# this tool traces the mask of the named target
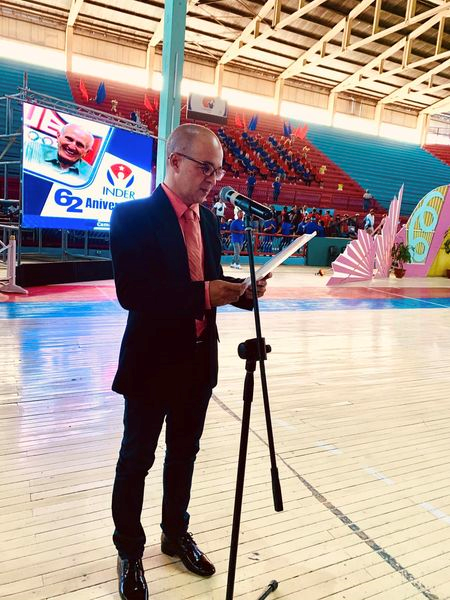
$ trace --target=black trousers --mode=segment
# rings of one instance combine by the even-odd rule
[[[142,557],[146,539],[141,522],[141,516],[144,494],[145,478],[153,464],[159,436],[165,419],[166,425],[166,450],[163,473],[163,495],[161,528],[167,536],[175,538],[187,532],[189,523],[188,507],[195,461],[204,425],[208,405],[212,390],[206,379],[208,366],[207,347],[206,343],[197,344],[196,356],[188,369],[174,367],[155,381],[155,386],[146,396],[134,397],[125,397],[124,432],[117,465],[112,500],[112,511],[115,528],[113,540],[121,559],[136,559]]]

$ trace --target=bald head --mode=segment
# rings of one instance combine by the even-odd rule
[[[188,205],[203,202],[216,183],[222,169],[223,151],[220,141],[216,135],[206,127],[195,124],[183,124],[175,129],[168,138],[166,146],[167,164],[167,169],[164,182],[180,199]]]
[[[203,126],[195,124],[183,124],[176,128],[170,135],[167,141],[166,148],[166,153],[168,158],[173,152],[188,153],[191,151],[200,143],[208,141],[217,147],[221,147],[220,141],[212,131]]]
[[[94,138],[92,134],[84,129],[80,126],[75,124],[65,124],[57,134],[58,154],[59,161],[63,165],[71,165],[82,159],[92,147],[94,143]]]
[[[72,124],[67,124],[60,129],[59,135],[63,137],[67,135],[75,135],[78,137],[82,138],[84,144],[87,151],[91,149],[94,143],[94,136],[89,132],[82,127],[78,125]]]

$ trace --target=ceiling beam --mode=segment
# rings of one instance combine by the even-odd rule
[[[442,16],[439,24],[439,28],[436,43],[435,53],[438,54],[441,50],[444,33],[446,16]]]
[[[409,93],[408,99],[413,100],[418,100],[424,96],[428,96],[444,90],[450,87],[450,80],[449,82],[436,86],[432,86],[428,87],[424,90],[420,90]]]
[[[450,58],[449,58],[413,81],[395,90],[380,100],[380,103],[385,104],[392,103],[407,97],[411,91],[411,86],[416,86],[422,83],[428,79],[432,76],[450,67]]]
[[[65,55],[66,71],[70,72],[72,71],[73,49],[74,26],[77,18],[81,9],[84,0],[72,0],[66,25],[65,40]]]
[[[322,59],[316,54],[323,52],[324,45],[336,37],[336,35],[344,30],[348,21],[354,19],[367,9],[375,0],[361,0],[355,8],[351,10],[347,16],[343,18],[319,40],[299,57],[288,67],[280,74],[280,78],[285,79],[295,76],[301,73],[308,62],[315,56],[318,63]]]
[[[164,13],[157,25],[148,46],[149,51],[151,47],[155,47],[163,40],[164,24]],[[189,0],[186,7],[187,14],[192,8],[198,4],[199,0]]]
[[[407,21],[406,20],[390,27],[373,34],[367,38],[363,38],[350,44],[346,49],[348,51],[353,51],[368,45],[369,44],[377,41],[388,35],[398,32],[406,27],[415,25],[432,17],[437,14],[447,13],[449,10],[449,5],[440,5],[433,8],[418,15]],[[341,49],[332,53],[326,57],[326,60],[330,60],[338,58],[342,53]]]
[[[430,105],[426,108],[420,111],[419,115],[426,114],[430,115],[439,113],[443,112],[450,107],[450,96],[440,100]]]
[[[299,3],[299,8],[291,14],[281,19],[275,27],[271,27],[267,26],[263,31],[259,28],[260,33],[252,35],[252,33],[244,35],[245,29],[224,54],[219,61],[220,64],[224,64],[234,59],[240,54],[245,51],[267,39],[279,31],[293,23],[319,6],[327,0],[312,0],[309,4]],[[239,39],[240,45],[236,44]],[[252,23],[256,20],[254,19]]]
[[[382,0],[376,0],[375,4],[373,21],[372,26],[372,35],[376,34],[379,30],[379,22],[381,11]]]
[[[416,0],[407,0],[406,10],[405,19],[408,20],[414,17],[415,16],[416,8]]]
[[[401,66],[395,68],[389,71],[385,71],[380,75],[375,74],[375,75],[367,80],[365,78],[364,82],[371,80],[376,80],[377,82],[387,80],[394,75],[398,75],[406,71],[424,66],[430,63],[435,62],[446,59],[450,57],[450,49],[437,55],[433,55],[413,62],[408,63],[405,67]],[[414,85],[414,82],[411,83]]]
[[[272,27],[276,27],[280,21],[282,0],[275,0],[275,4],[273,12],[272,23]]]
[[[260,9],[258,13],[247,25],[222,56],[218,62],[221,64],[225,64],[234,58],[239,54],[241,46],[247,41],[250,40],[255,31],[255,28],[259,28],[260,22],[265,19],[274,7],[275,3],[275,0],[267,0],[263,6]]]
[[[414,17],[408,21],[405,20],[397,24],[372,34],[369,37],[361,39],[350,44],[343,53],[342,48],[329,54],[323,59],[318,55],[319,47],[318,45],[321,40],[315,44],[300,57],[296,61],[297,66],[295,75],[299,75],[309,64],[323,63],[325,61],[330,61],[340,57],[345,52],[353,51],[368,45],[381,39],[386,36],[401,30],[408,26],[415,25],[432,17],[437,14],[441,15],[449,10],[449,4],[440,4]],[[323,37],[329,37],[328,41],[334,38],[345,26],[345,18],[330,31],[336,30],[333,35],[327,34]],[[345,83],[354,77],[359,80],[358,74],[352,74],[338,86],[342,85],[342,89],[346,89]],[[380,57],[374,58],[375,63]],[[396,49],[403,48],[403,44]],[[283,73],[279,76],[283,77]]]
[[[341,45],[342,51],[345,51],[350,43],[351,35],[351,29],[353,24],[353,20],[348,17],[347,17],[346,21],[342,38],[342,42]]]
[[[73,27],[78,16],[84,1],[85,0],[72,0],[69,14],[67,23],[67,27]]]
[[[366,39],[365,43],[371,43],[382,34],[383,36],[394,32],[393,29],[398,30],[424,19],[425,14],[433,13],[424,23],[418,27],[408,36],[404,37],[392,46],[388,48],[378,56],[349,76],[332,90],[338,93],[356,86],[358,86],[363,76],[374,80],[379,78],[380,65],[383,65],[383,74],[390,74],[385,69],[385,59],[393,55],[406,47],[407,43],[421,35],[435,25],[441,19],[443,11],[449,12],[448,7],[435,7],[435,8],[415,17],[408,22],[404,22],[373,35]],[[408,68],[413,68],[404,64],[401,70]],[[407,49],[403,56],[408,56],[409,52]],[[347,49],[354,49],[355,45],[351,45]],[[371,77],[368,75],[374,70],[378,70],[373,72]]]

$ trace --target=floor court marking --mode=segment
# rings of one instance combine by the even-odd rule
[[[381,481],[382,481],[388,485],[394,485],[395,482],[391,479],[382,473],[378,471],[372,467],[364,467],[364,471]]]
[[[395,297],[402,298],[410,300],[414,300],[434,305],[440,308],[450,308],[444,304],[440,304],[436,302],[434,302],[430,299],[426,298],[427,299],[423,298],[408,296],[404,294],[395,293],[391,291],[389,291],[385,288],[371,288],[378,291],[382,291],[388,295],[394,296]]]
[[[436,507],[432,504],[427,502],[423,502],[418,505],[420,506],[437,518],[448,524],[450,524],[450,516]]]
[[[297,478],[325,508],[335,516],[384,561],[395,571],[399,574],[428,600],[441,600],[438,596],[430,591],[427,587],[414,577],[412,573],[405,568],[381,546],[367,534],[353,521],[323,495],[308,481],[301,475],[282,457],[277,452],[277,457]],[[237,422],[242,423],[242,418],[238,415],[229,407],[220,400],[220,398],[213,393],[212,398],[216,403],[219,406]],[[268,443],[261,435],[250,427],[248,430],[268,448]]]
[[[102,287],[96,285],[95,288],[103,297],[105,297],[108,302],[116,303],[119,301],[114,297],[112,297],[108,296],[108,295]]]
[[[315,443],[315,446],[319,447],[331,453],[332,454],[337,455],[342,454],[342,450],[341,450],[333,445],[324,441],[319,441]]]
[[[273,423],[287,430],[293,431],[297,431],[297,428],[289,423],[281,419],[273,419]]]

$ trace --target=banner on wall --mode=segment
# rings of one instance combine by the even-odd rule
[[[112,211],[117,203],[149,197],[152,186],[152,159],[153,139],[146,136],[43,107],[24,103],[23,108],[23,163],[22,194],[23,200],[22,227],[86,230],[108,230]]]
[[[205,96],[197,94],[190,94],[188,99],[187,108],[187,119],[198,119],[219,124],[226,124],[228,116],[228,106],[226,101],[220,98],[216,97]]]

